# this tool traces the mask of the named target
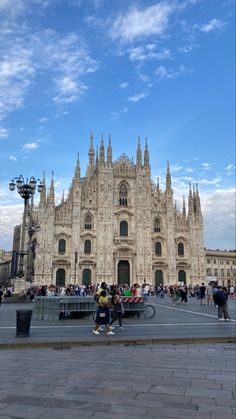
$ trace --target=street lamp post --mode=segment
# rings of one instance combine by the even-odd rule
[[[9,187],[10,191],[14,191],[17,187],[17,192],[24,200],[24,205],[23,220],[21,233],[20,250],[19,254],[20,258],[19,263],[19,268],[17,276],[20,278],[24,276],[24,255],[26,254],[25,249],[25,240],[26,218],[27,208],[29,199],[34,195],[36,190],[36,186],[39,193],[41,193],[44,187],[44,186],[41,180],[37,180],[32,176],[28,181],[28,178],[24,179],[25,178],[21,175],[15,178],[9,183]]]

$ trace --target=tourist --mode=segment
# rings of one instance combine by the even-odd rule
[[[96,317],[95,322],[95,327],[93,331],[94,334],[98,335],[100,334],[99,330],[102,325],[106,325],[107,335],[114,335],[114,332],[112,332],[112,328],[109,321],[110,319],[109,301],[107,293],[105,289],[101,289],[98,300],[98,308]]]
[[[219,285],[218,290],[219,291],[215,294],[215,298],[218,306],[218,320],[223,321],[223,320],[227,321],[231,321],[228,310],[228,292],[226,288],[227,287],[220,287]]]
[[[206,288],[203,282],[199,289],[199,296],[201,303],[200,301],[200,305],[205,305],[205,300]]]
[[[206,287],[206,294],[207,304],[208,306],[213,304],[213,288],[211,284],[208,284]]]
[[[113,298],[112,296],[113,314],[112,319],[110,323],[110,327],[117,319],[119,323],[119,328],[120,330],[124,330],[124,328],[122,325],[122,319],[124,311],[123,305],[122,302],[121,293],[118,287],[116,287],[114,293]]]

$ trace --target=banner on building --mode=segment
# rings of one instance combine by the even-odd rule
[[[13,251],[12,254],[11,270],[11,278],[12,278],[16,277],[17,273],[17,260],[18,258],[17,251]]]

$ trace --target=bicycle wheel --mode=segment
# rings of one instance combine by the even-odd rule
[[[154,307],[151,305],[147,304],[145,305],[144,314],[144,318],[146,319],[150,319],[154,317],[156,313],[156,311]]]

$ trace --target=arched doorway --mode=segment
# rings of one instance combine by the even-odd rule
[[[91,285],[91,270],[89,269],[84,269],[82,275],[82,284],[85,285]]]
[[[182,284],[186,285],[186,272],[184,270],[180,270],[178,273],[178,282]]]
[[[65,284],[65,270],[63,269],[58,269],[56,273],[56,286],[61,287],[63,287]]]
[[[126,284],[129,286],[130,286],[130,266],[128,261],[119,261],[118,266],[118,277],[117,275],[118,280],[119,281],[117,281],[119,285]]]
[[[162,285],[163,285],[163,271],[161,270],[156,270],[155,273],[155,286]]]

